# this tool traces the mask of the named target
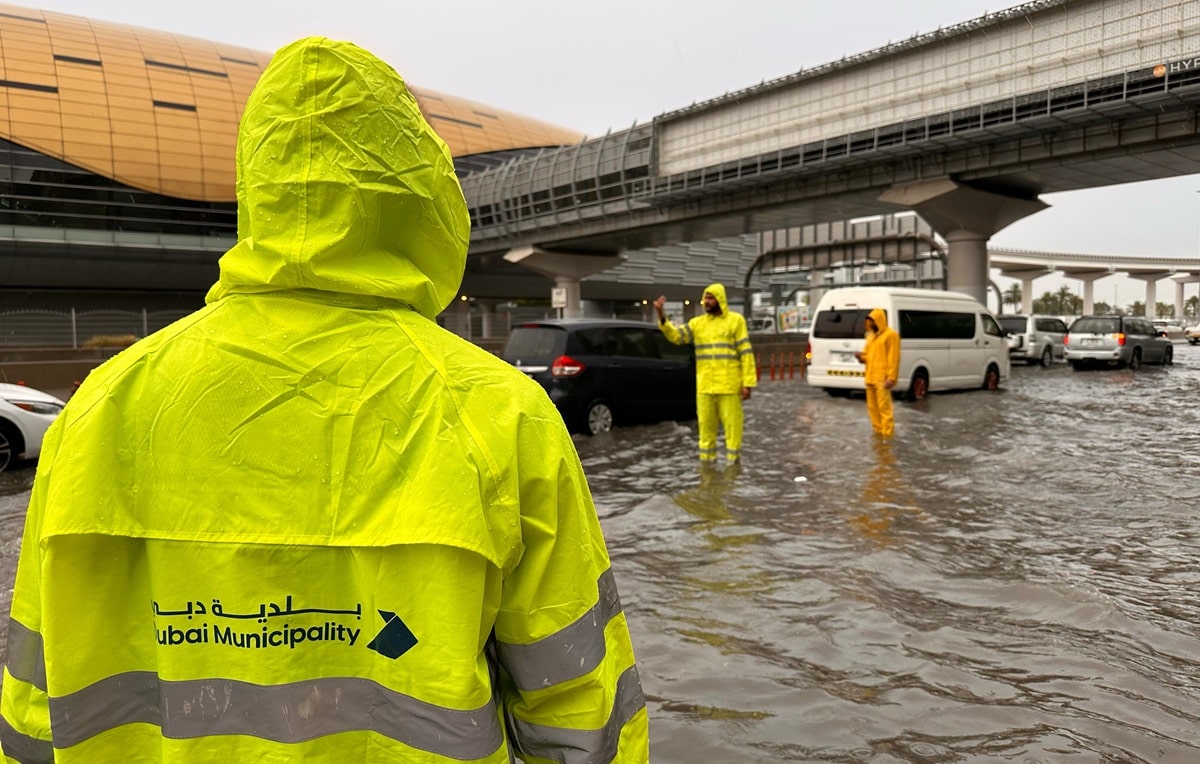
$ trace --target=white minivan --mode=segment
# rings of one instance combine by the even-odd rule
[[[972,388],[994,389],[1009,377],[1009,355],[1006,335],[993,315],[975,299],[959,292],[891,287],[846,287],[831,289],[820,300],[813,317],[806,354],[808,383],[833,395],[864,389],[864,367],[853,355],[864,346],[865,320],[872,309],[880,308],[886,311],[889,324],[901,337],[900,372],[894,392],[918,400],[931,391]]]

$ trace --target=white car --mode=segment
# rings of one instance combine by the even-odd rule
[[[0,471],[7,469],[18,461],[36,458],[40,453],[44,434],[65,405],[64,401],[45,392],[23,385],[0,383]]]

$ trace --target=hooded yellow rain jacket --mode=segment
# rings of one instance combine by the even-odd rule
[[[440,329],[432,319],[456,296],[465,263],[469,222],[450,156],[391,67],[353,45],[307,38],[278,51],[246,106],[238,144],[239,242],[224,256],[206,308],[136,344],[91,374],[47,435],[29,508],[14,594],[0,715],[0,740],[8,762],[509,762],[511,746],[526,761],[646,761],[647,717],[624,616],[585,478],[560,416],[537,385],[498,359]]]
[[[862,353],[862,360],[865,365],[864,380],[868,412],[875,434],[890,438],[894,433],[894,419],[891,388],[885,385],[889,380],[894,383],[898,379],[900,356],[900,338],[897,332],[888,325],[887,314],[883,309],[874,308],[868,314],[878,330],[867,338]]]
[[[724,285],[718,283],[707,286],[704,293],[715,297],[721,310],[720,315],[702,314],[691,319],[680,328],[665,319],[660,324],[665,337],[676,344],[694,344],[697,378],[697,417],[700,459],[709,461],[717,459],[717,437],[719,425],[724,428],[727,458],[731,461],[739,461],[743,424],[741,389],[757,386],[757,371],[744,316],[729,311]]]
[[[662,322],[661,328],[667,339],[676,344],[694,344],[697,369],[697,392],[701,394],[740,394],[742,387],[755,387],[757,383],[757,370],[750,342],[747,324],[743,316],[729,311],[725,287],[718,283],[707,287],[704,292],[713,294],[721,309],[720,315],[702,314],[691,319],[679,328],[669,321]]]

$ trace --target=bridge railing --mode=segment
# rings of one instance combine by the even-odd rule
[[[523,235],[605,215],[671,203],[718,190],[727,191],[761,182],[765,177],[821,171],[831,162],[870,161],[876,157],[921,152],[933,145],[943,148],[986,142],[990,131],[999,139],[1012,138],[1014,125],[1026,127],[1031,134],[1047,126],[1099,124],[1111,120],[1124,104],[1143,113],[1138,104],[1171,95],[1170,104],[1192,109],[1200,104],[1200,67],[1174,72],[1143,69],[1032,92],[858,132],[834,137],[662,177],[654,175],[655,124],[643,125],[566,148],[542,151],[533,157],[514,158],[502,166],[465,176],[461,182],[470,207],[473,241],[520,239]]]

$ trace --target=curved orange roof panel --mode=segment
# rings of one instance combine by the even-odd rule
[[[179,35],[0,4],[0,137],[136,188],[177,198],[217,202],[234,201],[236,132],[244,103],[272,54]],[[572,144],[582,139],[582,134],[422,88],[411,88],[433,128],[445,139],[455,157],[496,151]]]

